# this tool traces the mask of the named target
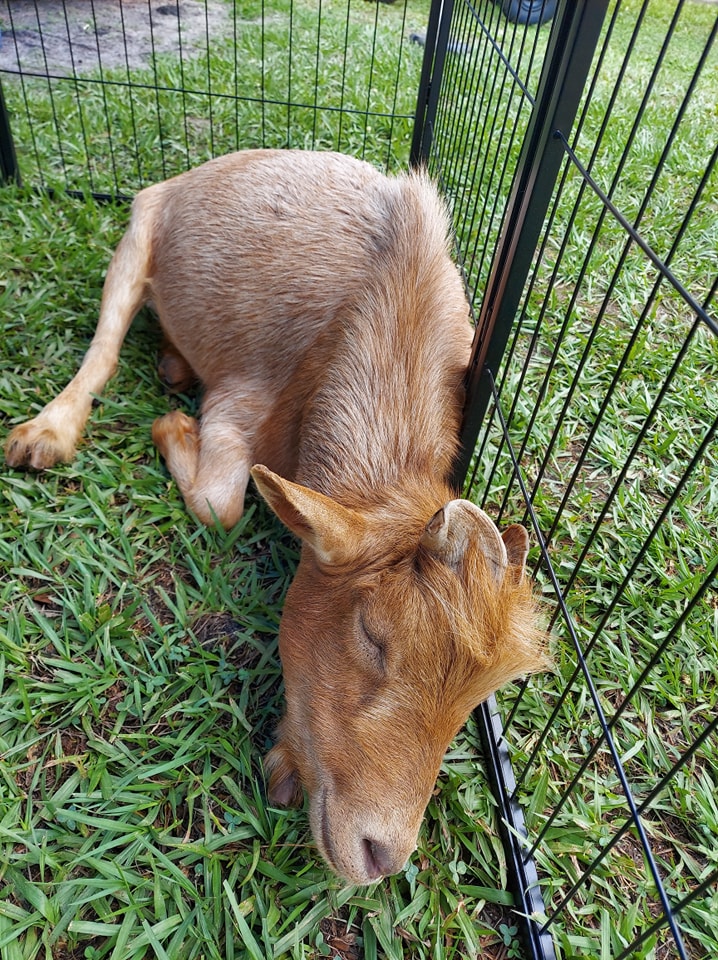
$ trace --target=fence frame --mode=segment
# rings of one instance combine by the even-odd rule
[[[2,83],[0,80],[0,184],[15,182],[20,185],[21,179],[9,117],[3,93]]]

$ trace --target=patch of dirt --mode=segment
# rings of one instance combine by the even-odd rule
[[[231,7],[223,0],[117,0],[63,0],[0,0],[0,70],[38,74],[42,76],[69,76],[117,68],[132,69],[149,65],[155,55],[171,54],[184,59],[206,52],[209,36],[227,32]]]
[[[352,930],[352,925],[343,917],[347,911],[343,910],[338,917],[328,917],[321,920],[319,925],[325,944],[329,947],[331,952],[329,956],[334,960],[361,960],[363,952],[358,941],[358,934]]]

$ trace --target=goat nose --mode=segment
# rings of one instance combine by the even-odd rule
[[[373,881],[396,873],[402,866],[396,867],[396,857],[389,847],[365,837],[362,842],[365,866],[368,877]]]

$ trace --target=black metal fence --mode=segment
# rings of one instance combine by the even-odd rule
[[[64,0],[55,4],[29,0],[1,0],[0,66],[16,150],[0,128],[0,150],[5,176],[20,176],[28,183],[103,196],[131,196],[142,187],[239,147],[287,147],[337,150],[362,156],[388,168],[406,165],[413,126],[422,47],[410,39],[427,14],[412,13],[406,3],[393,7],[349,2],[327,15],[321,4],[252,0],[241,4],[220,0],[160,3],[149,0]]]
[[[5,107],[0,112],[2,174],[41,187],[120,197],[218,153],[247,146],[296,146],[353,152],[389,168],[425,160],[453,203],[456,248],[478,322],[463,443],[469,490],[497,517],[525,518],[536,534],[535,570],[554,637],[555,673],[491,701],[477,712],[502,820],[505,848],[528,957],[712,957],[718,950],[718,693],[718,495],[715,433],[718,420],[716,96],[718,19],[714,3],[624,0],[561,3],[541,28],[513,22],[501,10],[531,8],[532,3],[450,2],[347,5],[338,22],[323,17],[321,6],[283,2],[271,16],[262,4],[84,3],[81,23],[73,0],[53,5],[6,0],[1,5],[0,73]],[[212,51],[231,49],[235,70],[216,72]],[[330,84],[324,61],[331,47]]]

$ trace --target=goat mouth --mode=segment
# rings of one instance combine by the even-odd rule
[[[337,862],[330,833],[329,822],[329,817],[327,807],[327,789],[323,788],[319,798],[320,810],[320,821],[321,851],[327,861],[332,869],[337,873]]]

